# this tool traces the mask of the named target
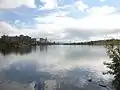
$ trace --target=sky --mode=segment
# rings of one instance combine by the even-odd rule
[[[28,35],[32,37],[38,38],[43,37],[43,38],[47,37],[49,40],[60,41],[83,41],[96,40],[114,38],[120,39],[120,0],[0,0],[0,36],[3,35],[9,35],[11,36],[23,34],[24,35]]]

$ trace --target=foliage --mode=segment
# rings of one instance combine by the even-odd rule
[[[107,72],[107,74],[111,74],[114,75],[113,86],[114,86],[116,90],[120,90],[120,46],[119,45],[117,46],[113,44],[109,45],[107,45],[107,53],[111,60],[112,60],[111,63],[104,63],[107,67],[107,68],[111,69]]]
[[[120,40],[118,39],[110,39],[106,40],[102,40],[92,41],[84,42],[80,42],[68,43],[64,43],[64,45],[104,45],[109,44],[109,45],[114,43],[116,45],[120,45]]]

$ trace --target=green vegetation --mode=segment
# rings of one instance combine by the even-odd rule
[[[91,41],[85,42],[71,43],[63,43],[63,45],[103,45],[110,44],[108,45],[113,44],[118,45],[119,44],[120,46],[120,40],[118,39],[108,39],[110,40],[105,40]]]
[[[90,44],[90,45],[106,45],[107,44],[111,45],[111,44],[116,44],[117,45],[117,44],[120,44],[120,40],[119,39],[99,40],[98,41],[90,41],[90,42],[86,42],[85,44]],[[83,44],[84,44],[84,43]]]
[[[9,43],[7,43],[3,41],[0,39],[0,49],[10,48],[9,47]]]
[[[0,49],[13,48],[19,48],[32,46],[41,45],[106,45],[106,43],[110,45],[111,44],[120,45],[120,40],[119,39],[115,39],[103,40],[93,41],[83,42],[79,42],[75,43],[77,42],[73,43],[63,43],[49,42],[46,37],[44,40],[44,38],[40,38],[39,42],[38,40],[37,42],[36,38],[32,38],[28,36],[22,36],[24,35],[16,36],[7,36],[3,35],[0,39]]]
[[[110,74],[114,75],[113,85],[116,90],[120,90],[120,46],[118,45],[114,45],[114,43],[110,45],[107,44],[107,51],[109,58],[110,56],[111,62],[109,63],[104,62],[106,63],[104,63],[107,67],[108,69],[109,67],[109,71],[108,71],[104,74]]]

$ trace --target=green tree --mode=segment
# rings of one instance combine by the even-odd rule
[[[113,44],[110,45],[107,45],[107,51],[109,58],[110,56],[111,62],[109,63],[104,63],[107,67],[108,69],[109,67],[109,71],[105,72],[108,74],[112,74],[114,77],[113,83],[112,81],[114,87],[116,90],[120,90],[120,46],[117,46]]]

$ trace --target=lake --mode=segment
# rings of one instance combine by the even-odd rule
[[[28,48],[18,49],[13,49],[9,50],[1,51],[0,56],[0,90],[11,90],[32,90],[33,88],[33,82],[45,81],[48,82],[55,82],[55,89],[58,90],[106,90],[108,89],[99,85],[104,85],[108,87],[110,89],[108,90],[112,90],[111,83],[113,77],[109,75],[103,75],[103,73],[107,70],[106,66],[104,66],[103,62],[106,61],[110,61],[109,57],[107,56],[106,49],[102,46],[72,46],[66,45],[67,46],[59,45],[53,46],[40,46]]]

